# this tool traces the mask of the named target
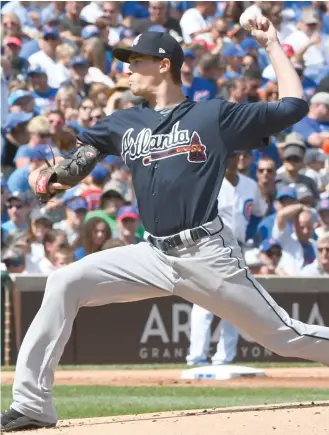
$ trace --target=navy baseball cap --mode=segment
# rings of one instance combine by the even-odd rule
[[[88,66],[88,60],[85,58],[81,56],[76,56],[75,58],[74,56],[71,66],[74,67],[79,65]]]
[[[57,39],[61,38],[60,37],[58,29],[55,27],[48,26],[44,26],[43,31],[43,38],[47,38],[49,37]]]
[[[276,197],[277,200],[281,200],[284,197],[289,197],[295,199],[297,199],[297,194],[296,190],[292,187],[288,186],[282,186],[282,187],[278,189]]]
[[[27,123],[33,118],[34,114],[32,113],[14,112],[12,112],[8,114],[5,130],[7,132],[9,132],[16,127],[21,124]]]
[[[184,55],[183,50],[177,40],[168,33],[160,32],[145,32],[137,36],[134,40],[130,48],[115,48],[113,51],[113,56],[122,62],[129,63],[129,59],[132,54],[148,55],[162,59],[167,58],[171,60],[173,64],[180,68],[182,66],[184,59]]]
[[[81,36],[83,39],[87,39],[95,36],[99,36],[100,35],[100,31],[99,28],[94,25],[87,25],[87,26],[83,28],[81,32]]]
[[[27,71],[27,76],[29,76],[33,74],[40,74],[47,75],[46,71],[42,66],[38,65],[33,65],[35,66],[30,66]]]
[[[117,220],[121,221],[128,218],[137,220],[139,217],[139,215],[136,208],[133,206],[124,206],[120,208],[117,215]]]
[[[265,253],[269,251],[273,246],[277,246],[281,248],[282,248],[281,244],[279,242],[272,238],[268,238],[270,239],[264,239],[262,243],[261,243],[259,247],[260,251],[260,252]]]
[[[85,198],[80,197],[76,197],[71,200],[66,202],[65,205],[65,207],[73,211],[84,210],[88,211],[88,204]]]
[[[318,212],[325,211],[329,211],[329,199],[324,199],[320,201],[317,206],[317,210]]]

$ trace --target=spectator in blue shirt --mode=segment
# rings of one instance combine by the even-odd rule
[[[48,85],[48,79],[46,71],[40,66],[32,66],[27,70],[27,75],[29,79],[30,90],[34,98],[36,108],[38,113],[42,114],[47,111],[51,110],[55,108],[55,99],[58,89],[52,88]]]
[[[224,74],[223,73],[223,78],[229,79],[234,78],[243,77],[242,70],[242,62],[244,57],[247,53],[239,46],[233,44],[224,48],[221,53],[224,58],[225,58],[226,62],[226,70]]]
[[[20,168],[25,166],[29,163],[28,150],[34,148],[38,145],[53,145],[52,138],[50,132],[50,128],[48,119],[43,116],[37,116],[32,119],[29,123],[27,128],[30,136],[29,142],[25,145],[21,145],[18,149],[14,159],[14,162],[17,168]]]
[[[39,145],[34,148],[26,148],[25,153],[25,157],[29,160],[29,164],[25,166],[18,168],[9,176],[8,181],[8,186],[10,191],[30,192],[32,193],[28,180],[30,172],[36,169],[45,163],[43,157],[42,159],[41,152],[51,163],[52,159],[52,154],[50,148],[47,146]]]
[[[30,198],[27,193],[19,192],[17,191],[10,194],[6,204],[6,207],[8,211],[9,219],[8,221],[1,225],[2,233],[4,240],[7,236],[7,235],[13,232],[21,230],[27,230],[28,226],[28,216],[30,212],[29,201]]]
[[[299,122],[293,126],[293,131],[300,134],[309,147],[321,148],[325,140],[329,138],[329,92],[318,92],[310,99],[310,109],[308,115]]]
[[[200,77],[195,77],[194,75],[196,64],[195,53],[191,50],[185,50],[184,53],[185,59],[181,71],[182,85],[182,89],[185,96],[189,98],[193,101],[197,101],[208,100],[216,96],[216,90],[214,86],[207,80]]]
[[[11,171],[15,167],[14,160],[17,150],[19,147],[27,142],[29,138],[27,127],[28,122],[33,118],[33,113],[13,112],[8,114],[6,123],[5,127],[2,131],[2,143],[1,156],[2,170],[6,169],[7,171]]]
[[[272,230],[275,222],[276,216],[278,211],[287,206],[293,204],[297,203],[297,194],[295,189],[289,186],[282,186],[278,191],[276,197],[275,206],[276,212],[271,214],[263,219],[258,226],[257,231],[255,238],[256,245],[259,245],[264,239],[272,238]],[[293,231],[292,223],[289,221],[288,226],[290,233],[294,232]]]

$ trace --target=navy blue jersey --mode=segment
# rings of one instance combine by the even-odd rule
[[[265,146],[263,139],[282,130],[300,120],[308,112],[308,106],[305,101],[295,98],[284,98],[281,102],[275,103],[234,104],[218,99],[195,103],[188,99],[177,106],[165,116],[146,105],[116,112],[98,123],[92,128],[80,134],[78,138],[82,143],[91,144],[104,154],[115,154],[121,156],[131,171],[140,214],[147,232],[159,237],[168,236],[200,225],[215,218],[217,214],[217,198],[225,172],[227,159],[230,152],[239,149],[250,149]]]

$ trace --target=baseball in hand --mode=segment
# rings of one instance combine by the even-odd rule
[[[262,13],[259,7],[252,5],[246,9],[240,17],[240,24],[245,30],[250,31],[252,30],[249,20],[255,21],[258,18],[262,17]]]

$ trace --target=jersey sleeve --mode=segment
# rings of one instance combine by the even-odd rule
[[[224,142],[230,151],[241,149],[253,149],[262,148],[268,145],[268,138],[272,135],[276,134],[298,122],[308,113],[308,106],[307,102],[301,99],[288,97],[276,102],[260,102],[248,104],[237,104],[221,101],[219,117],[220,129]]]
[[[101,152],[104,156],[107,155],[119,155],[115,148],[115,147],[111,138],[111,124],[113,121],[108,117],[103,120],[96,123],[92,128],[85,130],[77,136],[78,142],[85,144],[91,145]]]

